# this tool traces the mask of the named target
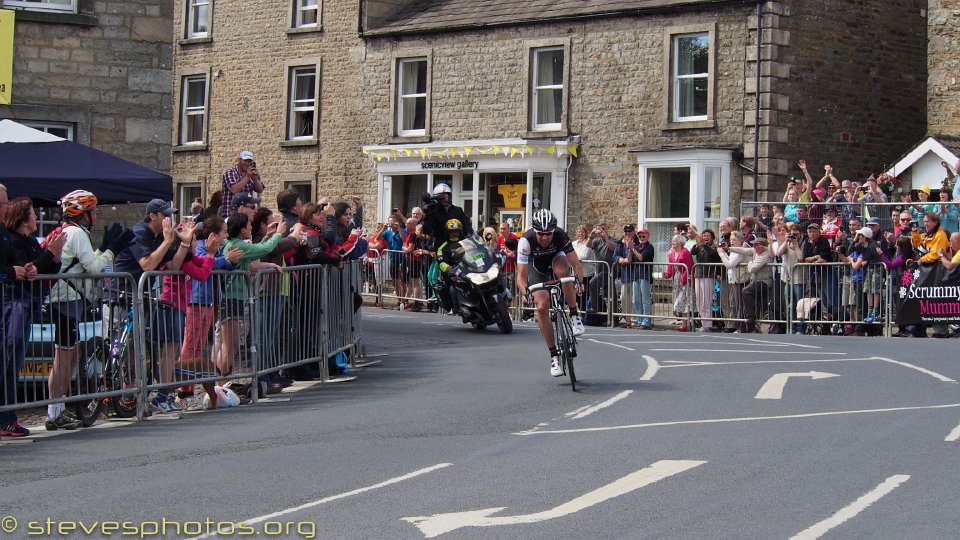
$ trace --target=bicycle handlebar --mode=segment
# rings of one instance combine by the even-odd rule
[[[527,292],[531,293],[537,290],[542,289],[548,287],[553,287],[559,284],[573,282],[577,281],[577,276],[569,276],[561,278],[547,281],[532,285],[527,288]]]

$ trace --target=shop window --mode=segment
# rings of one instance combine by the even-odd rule
[[[387,215],[392,214],[392,208],[399,208],[404,215],[409,216],[412,208],[421,205],[421,198],[428,184],[428,175],[418,175],[399,175],[384,177],[384,201],[388,201]]]

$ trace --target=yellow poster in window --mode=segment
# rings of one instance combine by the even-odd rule
[[[11,97],[12,93],[13,65],[14,31],[14,19],[15,11],[0,9],[0,105],[10,105],[12,101]]]

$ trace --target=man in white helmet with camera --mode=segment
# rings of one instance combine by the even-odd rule
[[[435,186],[432,194],[424,193],[422,197],[423,203],[422,208],[425,214],[422,224],[422,233],[434,237],[434,247],[440,246],[449,240],[445,225],[450,219],[456,219],[463,225],[463,237],[473,236],[474,232],[470,219],[461,208],[452,204],[452,193],[448,184],[440,183]]]

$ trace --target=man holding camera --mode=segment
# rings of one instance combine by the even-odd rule
[[[231,204],[234,197],[242,193],[252,196],[253,193],[260,194],[265,190],[252,152],[245,150],[238,153],[236,165],[228,169],[223,173],[222,182],[222,190],[223,194],[220,212],[222,217],[226,219],[230,216]]]
[[[473,236],[474,231],[470,219],[461,208],[452,204],[452,192],[449,186],[443,182],[435,186],[432,195],[424,193],[422,198],[423,202],[422,208],[425,214],[422,224],[422,233],[434,237],[434,247],[439,246],[449,241],[448,233],[445,224],[452,219],[457,219],[463,226],[463,237]]]

